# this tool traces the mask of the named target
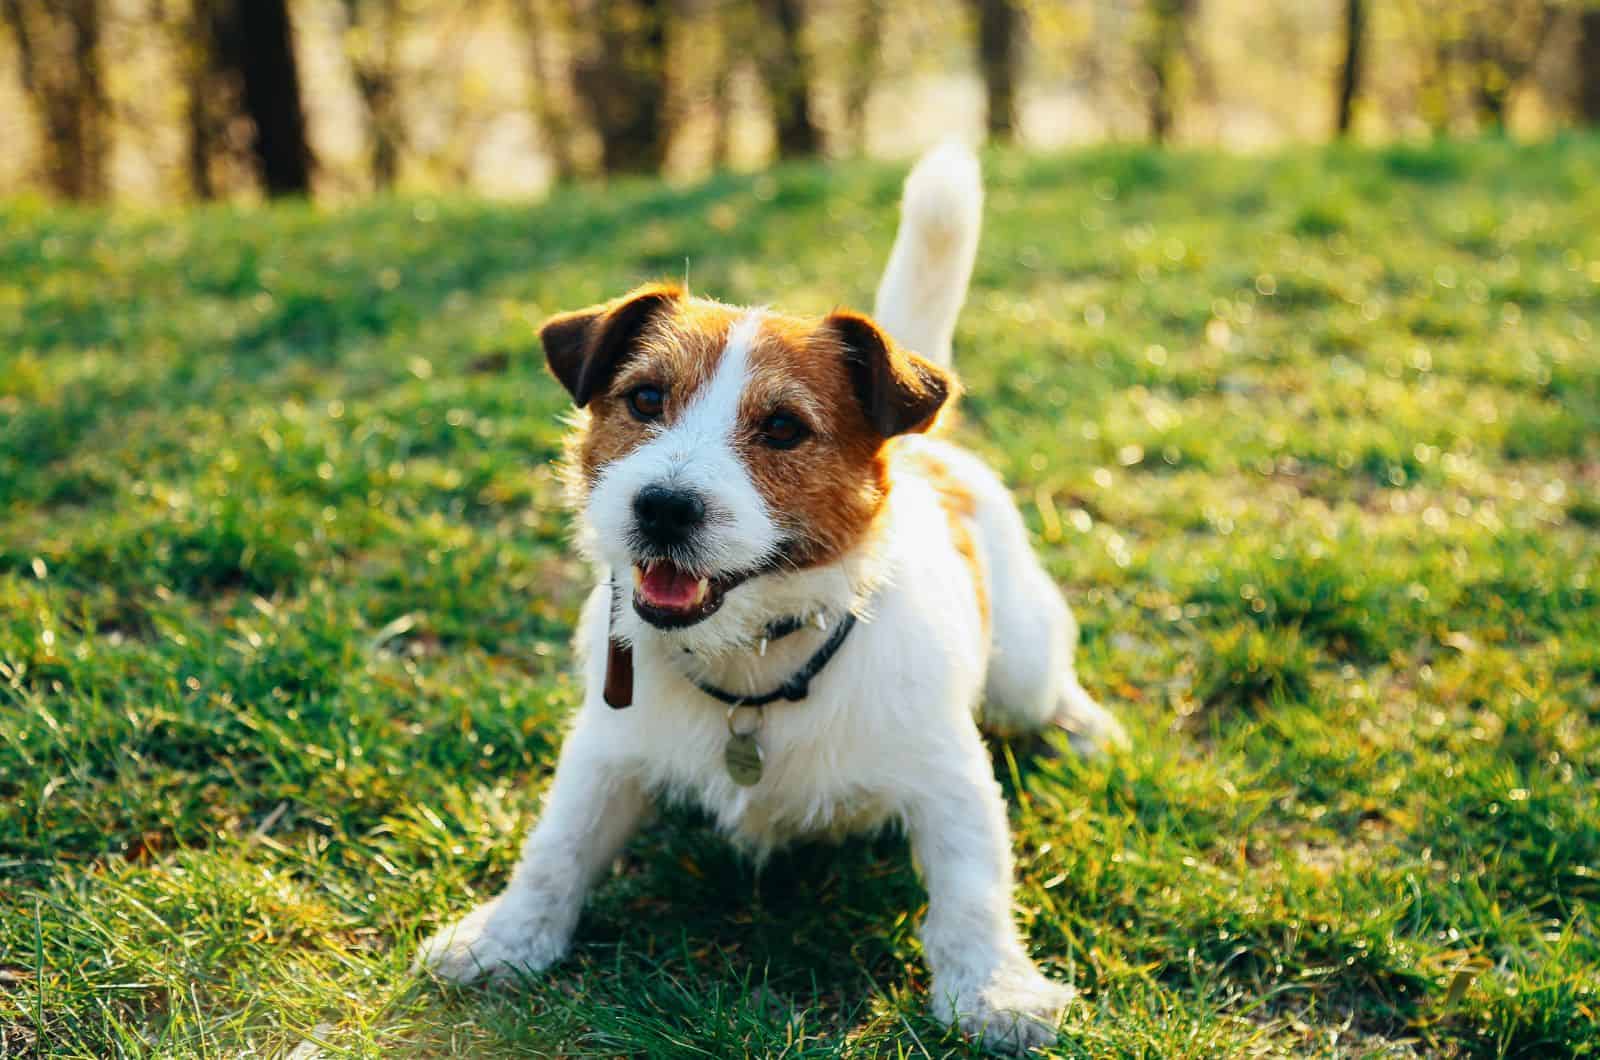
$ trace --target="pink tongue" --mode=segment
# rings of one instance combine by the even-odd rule
[[[658,562],[645,574],[639,586],[640,594],[647,602],[656,607],[683,610],[693,606],[698,586],[698,579],[666,562]]]

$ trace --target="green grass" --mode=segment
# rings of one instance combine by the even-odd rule
[[[313,1038],[335,1055],[947,1055],[964,1047],[929,1017],[915,925],[923,897],[898,838],[790,851],[757,876],[700,822],[676,813],[641,836],[590,904],[571,960],[519,990],[448,989],[407,973],[417,938],[499,887],[548,778],[563,718],[577,702],[566,646],[583,585],[553,473],[565,396],[544,374],[534,328],[541,317],[689,267],[696,290],[812,311],[867,302],[892,234],[898,167],[846,165],[570,192],[535,207],[429,200],[140,214],[0,204],[0,1055],[266,1056]],[[988,228],[956,355],[969,387],[961,435],[1003,469],[1085,628],[1080,670],[1136,735],[1131,753],[1088,764],[996,744],[997,766],[1012,792],[1020,919],[1042,964],[1085,988],[1060,1044],[1061,1056],[1595,1056],[1600,1040],[1600,195],[1600,141],[1291,152],[1263,160],[1125,150],[989,158]]]

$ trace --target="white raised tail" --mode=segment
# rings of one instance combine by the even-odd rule
[[[973,270],[981,225],[983,191],[978,160],[968,147],[948,142],[929,151],[918,162],[905,182],[901,205],[901,217],[896,239],[876,296],[874,315],[878,324],[904,347],[947,369],[952,361],[952,336]]]

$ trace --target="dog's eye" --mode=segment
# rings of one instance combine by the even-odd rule
[[[777,449],[790,449],[804,441],[811,433],[808,427],[798,418],[788,413],[778,412],[767,417],[759,427],[761,439],[767,446]]]
[[[653,421],[662,415],[664,408],[664,393],[660,387],[650,384],[646,384],[635,388],[628,393],[627,400],[630,409],[635,417],[642,421]]]

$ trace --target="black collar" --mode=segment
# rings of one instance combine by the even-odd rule
[[[811,682],[840,649],[857,620],[853,613],[847,613],[828,640],[801,669],[774,691],[764,696],[737,696],[698,681],[693,682],[705,694],[730,705],[761,707],[783,698],[793,701],[805,699]],[[614,709],[626,708],[633,703],[633,662],[631,646],[609,634],[603,695],[605,702]],[[799,631],[810,623],[798,617],[790,616],[772,622],[764,629],[763,642],[780,639]],[[610,620],[614,625],[621,602],[615,578],[611,582],[612,606]]]
[[[703,693],[730,706],[741,707],[762,707],[781,699],[796,702],[804,699],[808,695],[810,682],[823,670],[841,648],[857,621],[854,613],[847,613],[827,640],[796,673],[773,691],[760,695],[736,695],[700,681],[693,682]],[[806,624],[796,618],[774,623],[768,630],[768,637],[773,639],[798,631]]]
[[[797,632],[812,623],[798,616],[788,616],[769,623],[764,632],[765,639],[772,641],[778,640]]]

